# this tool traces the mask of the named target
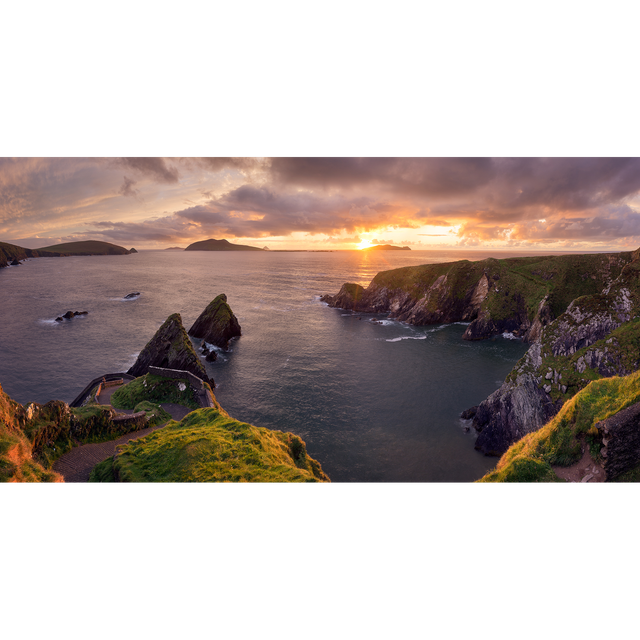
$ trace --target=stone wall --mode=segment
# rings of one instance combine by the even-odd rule
[[[196,376],[186,371],[162,368],[150,366],[149,371],[150,374],[172,379],[186,379],[189,383],[194,392],[195,398],[199,405],[204,408],[217,406],[212,393],[202,380]]]
[[[635,467],[640,464],[640,402],[620,411],[595,425],[602,439],[603,446],[601,453],[604,459],[604,470],[608,481]]]
[[[204,382],[199,378],[193,374],[187,371],[148,366],[148,370],[150,374],[173,379],[187,379],[194,390],[200,391],[204,389]]]

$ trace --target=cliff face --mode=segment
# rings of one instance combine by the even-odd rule
[[[182,323],[180,314],[176,313],[169,316],[153,337],[142,350],[133,366],[126,372],[137,377],[147,374],[150,365],[151,366],[189,371],[206,382],[210,382],[206,370],[195,352]]]
[[[576,298],[557,319],[541,329],[536,341],[522,359],[518,362],[501,387],[478,406],[464,413],[462,417],[473,417],[473,425],[479,432],[475,447],[489,455],[501,455],[513,443],[528,433],[536,431],[558,412],[565,403],[593,380],[606,377],[628,375],[640,367],[640,260],[636,251],[630,261],[615,280],[607,284],[602,293]]]
[[[227,298],[225,294],[220,294],[207,306],[188,331],[188,334],[193,337],[202,339],[208,343],[226,349],[231,339],[237,337],[241,336],[241,328],[236,317],[227,302]]]
[[[462,261],[397,269],[378,273],[366,289],[354,283],[344,284],[337,296],[326,295],[321,298],[330,306],[370,313],[388,313],[390,318],[416,325],[457,322],[471,322],[463,337],[469,340],[485,338],[508,331],[531,342],[540,336],[541,329],[566,310],[571,301],[577,297],[599,293],[619,276],[624,266],[630,263],[633,256],[629,253],[570,256],[549,256],[533,258],[488,259],[476,262]]]

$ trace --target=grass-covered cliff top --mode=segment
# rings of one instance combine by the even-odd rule
[[[115,457],[97,465],[92,472],[91,481],[160,482],[309,482],[328,481],[319,463],[308,456],[304,442],[293,434],[256,427],[233,419],[224,410],[212,408],[194,410],[179,422],[173,421],[163,428],[143,438],[120,446]]]
[[[632,252],[619,253],[524,257],[500,259],[489,258],[484,260],[472,262],[465,260],[453,262],[400,268],[378,273],[367,289],[385,288],[391,291],[401,290],[407,293],[415,300],[421,299],[440,277],[446,276],[446,285],[453,298],[463,299],[485,273],[489,282],[489,294],[485,304],[493,319],[498,320],[515,314],[523,303],[530,320],[534,318],[541,300],[547,296],[547,302],[556,317],[566,310],[571,301],[580,296],[600,293],[605,285],[619,275],[623,267],[632,261]]]
[[[597,459],[600,449],[599,439],[595,425],[623,409],[640,401],[640,371],[627,376],[602,379],[593,382],[566,402],[558,414],[539,430],[526,436],[511,446],[500,459],[495,469],[484,476],[479,482],[548,482],[561,481],[551,466],[568,466],[580,460],[583,444],[590,447],[591,452]]]

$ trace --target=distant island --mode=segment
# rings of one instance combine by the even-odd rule
[[[184,251],[185,249],[181,247],[176,246],[174,247],[170,247],[163,249],[166,251]]]
[[[186,248],[185,251],[262,251],[265,249],[246,245],[236,245],[229,242],[225,239],[218,240],[216,239],[210,239],[193,243]]]
[[[410,247],[406,246],[401,247],[387,244],[381,245],[376,245],[363,249],[364,251],[377,250],[410,250]]]
[[[123,247],[102,241],[79,241],[81,242],[64,243],[36,249],[29,249],[8,243],[0,242],[0,268],[18,264],[27,258],[46,257],[54,257],[104,255],[126,255],[138,252],[133,248],[129,250]]]

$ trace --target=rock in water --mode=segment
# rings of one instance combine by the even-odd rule
[[[130,299],[140,296],[140,292],[133,292],[124,296],[124,299]]]
[[[169,316],[153,337],[142,350],[133,366],[127,371],[130,375],[141,376],[147,373],[149,366],[183,370],[188,371],[205,381],[209,382],[204,366],[199,359],[183,326],[180,314],[176,313]]]
[[[208,305],[189,330],[188,334],[193,337],[202,339],[208,343],[226,349],[230,340],[241,335],[241,328],[236,317],[227,302],[227,298],[225,294],[220,294]]]

